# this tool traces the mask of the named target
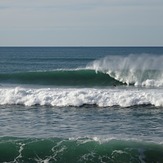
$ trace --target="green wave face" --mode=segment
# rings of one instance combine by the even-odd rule
[[[23,84],[34,84],[45,85],[64,86],[104,86],[121,85],[122,83],[112,78],[108,75],[100,72],[97,73],[93,70],[55,70],[57,71],[45,72],[28,72],[22,73],[4,74],[0,74],[0,83],[13,83],[18,84],[16,83]]]
[[[73,139],[73,140],[57,138],[45,139],[36,139],[32,138],[28,139],[10,138],[6,137],[0,139],[0,162],[28,162],[32,163],[43,162],[54,162],[61,163],[72,162],[79,163],[77,162],[92,163],[102,162],[117,163],[122,163],[131,162],[135,163],[140,162],[150,163],[163,162],[163,146],[159,144],[138,142],[130,141],[116,140],[112,140],[104,142],[96,141],[92,139],[87,138],[79,139]]]

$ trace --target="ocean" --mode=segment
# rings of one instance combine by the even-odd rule
[[[0,163],[103,163],[163,163],[163,47],[0,47]]]

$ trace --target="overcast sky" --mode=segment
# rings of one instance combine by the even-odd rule
[[[163,0],[0,0],[0,46],[163,46]]]

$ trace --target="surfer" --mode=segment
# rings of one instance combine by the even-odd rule
[[[116,84],[114,82],[113,86],[116,87]]]

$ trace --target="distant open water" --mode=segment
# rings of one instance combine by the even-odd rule
[[[152,48],[138,47],[91,48],[66,48],[62,47],[58,48],[46,48],[42,47],[34,48],[13,48],[1,47],[0,50],[0,146],[0,162],[10,162],[14,163],[27,162],[45,162],[43,163],[52,162],[85,162],[134,163],[163,163],[163,69],[163,47]]]

